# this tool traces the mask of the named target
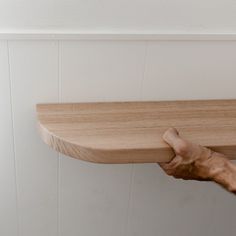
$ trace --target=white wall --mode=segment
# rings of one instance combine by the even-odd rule
[[[157,31],[165,32],[167,31],[202,32],[235,32],[236,28],[236,2],[233,0],[198,0],[196,1],[182,0],[104,0],[38,0],[0,0],[0,30],[64,30],[68,31],[72,30],[79,31]]]
[[[236,84],[236,41],[174,41],[96,40],[88,41],[76,40],[72,41],[56,40],[1,40],[0,45],[0,102],[1,108],[0,131],[0,235],[9,236],[122,236],[167,236],[171,235],[180,236],[210,236],[235,235],[235,223],[236,211],[235,196],[229,194],[213,183],[189,182],[175,180],[165,175],[156,164],[106,165],[87,163],[57,154],[41,141],[36,131],[35,104],[43,102],[66,102],[140,100],[231,98],[236,98],[235,88]]]

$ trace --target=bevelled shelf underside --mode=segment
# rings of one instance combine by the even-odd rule
[[[40,134],[44,142],[56,150],[66,155],[87,161],[101,163],[150,163],[170,161],[174,154],[171,148],[163,141],[162,136],[166,129],[170,127],[176,127],[182,136],[191,141],[211,148],[216,151],[224,153],[231,159],[236,159],[236,100],[206,100],[202,101],[172,101],[150,102],[128,102],[94,103],[54,104],[41,104],[37,105],[37,110]]]

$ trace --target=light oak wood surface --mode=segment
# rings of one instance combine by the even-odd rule
[[[37,104],[37,111],[40,134],[44,142],[56,150],[66,155],[82,160],[99,163],[150,163],[170,161],[174,154],[171,148],[163,141],[162,136],[165,131],[168,127],[176,127],[184,138],[225,154],[231,159],[236,159],[236,100],[202,100],[197,101],[171,101],[149,102],[127,102],[93,103],[55,104]]]

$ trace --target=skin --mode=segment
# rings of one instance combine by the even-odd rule
[[[182,138],[181,137],[178,132],[175,128],[170,128],[164,133],[163,138],[173,149],[175,153],[175,157],[168,163],[159,163],[160,167],[169,175],[179,179],[189,180],[208,181],[213,181],[219,184],[227,190],[235,194],[236,194],[236,166],[224,155],[220,153],[215,152],[210,149],[191,142]]]

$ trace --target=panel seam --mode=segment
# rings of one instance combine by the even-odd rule
[[[59,236],[61,235],[60,228],[60,165],[60,159],[61,157],[59,152],[58,151],[57,158],[58,156],[57,163],[57,235]],[[57,49],[58,55],[57,59],[58,75],[58,101],[60,104],[61,100],[61,43],[59,39],[57,42]]]
[[[13,103],[12,84],[11,72],[10,59],[10,54],[9,43],[7,40],[7,50],[8,68],[9,85],[10,97],[11,115],[12,134],[13,149],[14,163],[14,179],[16,190],[16,194],[15,198],[16,204],[17,224],[17,235],[21,234],[20,233],[19,220],[19,201],[18,203],[19,190],[17,182],[17,167],[16,154],[15,135],[15,129],[14,118]]]
[[[149,44],[148,41],[145,41],[145,50],[144,55],[143,68],[143,72],[141,80],[140,91],[140,99],[143,100],[143,87],[145,79],[147,67],[147,60],[148,48]]]
[[[131,205],[132,207],[133,193],[133,188],[135,173],[135,164],[132,164],[131,169],[131,173],[129,187],[129,194],[128,198],[127,211],[125,227],[125,234],[123,235],[127,236],[129,231],[128,229],[129,229],[131,214],[132,209]]]

